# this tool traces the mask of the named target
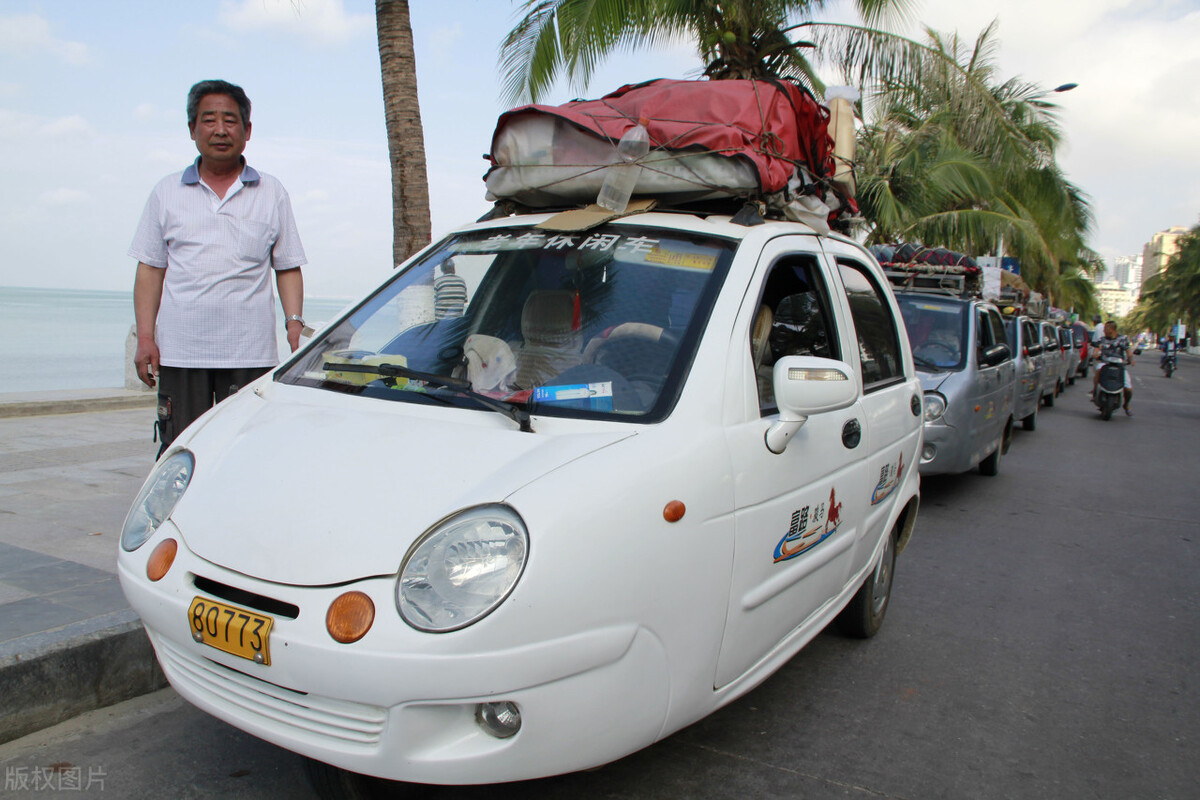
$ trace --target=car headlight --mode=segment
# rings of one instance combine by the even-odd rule
[[[134,551],[147,541],[158,527],[166,520],[185,491],[193,474],[195,459],[189,451],[183,450],[172,455],[158,466],[144,484],[127,515],[121,535],[121,546],[127,551]]]
[[[452,631],[474,623],[495,609],[509,594],[522,574],[528,550],[528,535],[523,521],[510,507],[498,505],[488,505],[469,509],[453,516],[435,526],[422,536],[410,550],[402,563],[396,589],[396,606],[403,619],[415,629],[433,632]]]
[[[924,394],[923,415],[924,422],[931,422],[940,419],[945,412],[946,408],[946,400],[944,396],[937,392],[927,392]]]

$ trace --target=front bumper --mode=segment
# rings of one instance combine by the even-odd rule
[[[292,751],[359,773],[418,783],[465,784],[520,780],[578,770],[612,761],[656,741],[666,720],[670,684],[666,655],[659,639],[638,623],[589,625],[583,620],[569,634],[539,639],[519,625],[520,607],[503,608],[465,630],[444,634],[421,633],[408,627],[396,613],[393,598],[395,577],[379,577],[335,587],[303,587],[265,583],[214,565],[193,555],[169,521],[137,552],[120,554],[119,575],[128,600],[142,617],[162,668],[173,687],[193,704],[243,730]],[[208,596],[193,584],[196,576],[299,607],[295,619],[277,617],[270,636],[271,666],[264,666],[193,641],[187,614],[193,596]],[[325,630],[325,613],[334,598],[351,589],[366,592],[376,605],[375,623],[364,639],[349,645],[336,643]],[[484,732],[474,717],[477,704],[509,700],[521,709],[522,727],[514,737],[499,740]],[[180,543],[177,557],[166,577],[154,584],[145,577],[145,561],[156,543],[169,534]]]

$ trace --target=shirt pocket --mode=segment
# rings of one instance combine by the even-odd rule
[[[273,242],[272,228],[268,223],[251,220],[240,219],[233,220],[234,240],[235,253],[238,258],[258,263],[267,262]]]

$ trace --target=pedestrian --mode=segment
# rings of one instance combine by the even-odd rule
[[[242,88],[222,80],[204,80],[192,86],[187,97],[187,125],[199,154],[192,165],[159,181],[149,196],[128,254],[137,260],[134,296],[137,342],[134,363],[139,379],[158,390],[157,436],[161,444],[159,456],[186,427],[207,410],[278,364],[275,302],[269,275],[274,271],[290,349],[296,351],[304,325],[302,265],[307,263],[287,193],[278,180],[249,166],[242,154],[251,135],[250,102]]]
[[[462,316],[464,312],[468,294],[466,283],[462,277],[456,274],[454,258],[447,258],[441,265],[441,274],[434,279],[434,301],[435,319],[439,320]]]

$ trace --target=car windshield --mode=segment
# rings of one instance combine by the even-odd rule
[[[445,404],[502,411],[527,427],[528,414],[631,419],[650,423],[666,416],[674,404],[737,243],[724,239],[622,224],[566,233],[526,228],[492,229],[453,236],[409,266],[328,329],[322,330],[306,353],[275,377],[280,382],[397,401]]]
[[[900,293],[897,298],[908,334],[916,366],[926,371],[937,370],[961,370],[966,364],[968,305],[954,300]]]

